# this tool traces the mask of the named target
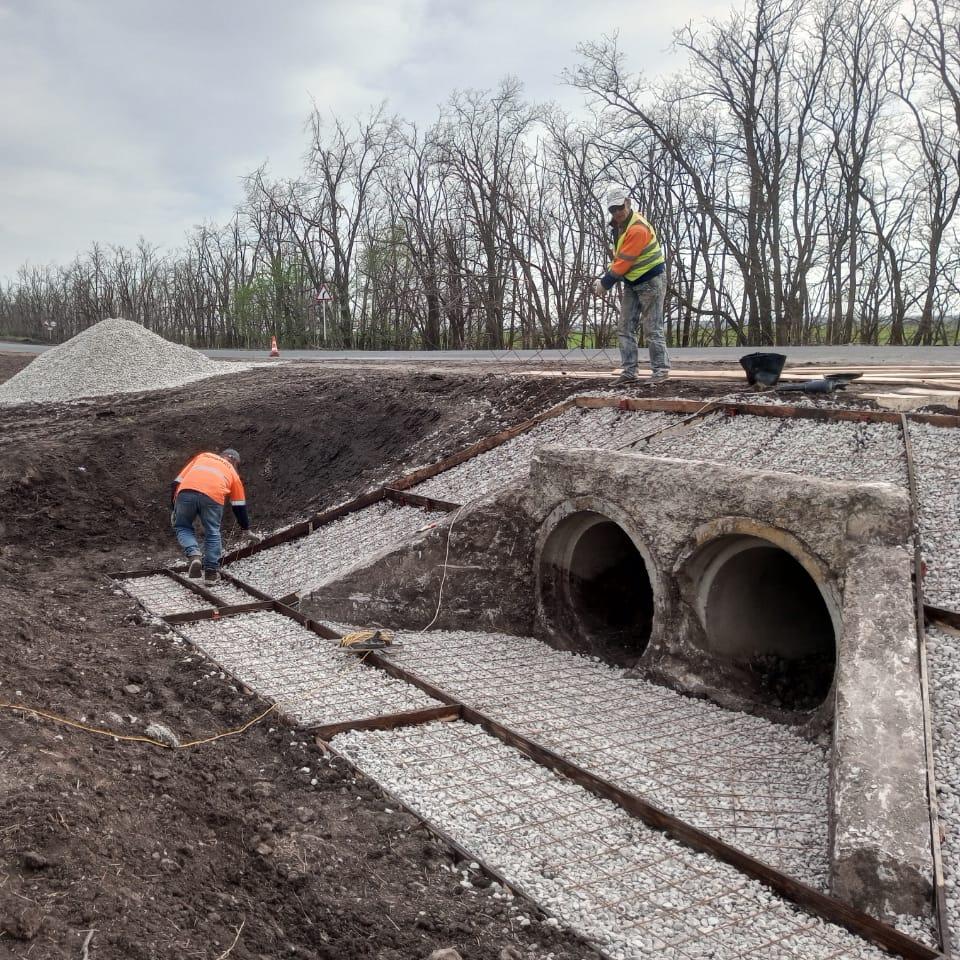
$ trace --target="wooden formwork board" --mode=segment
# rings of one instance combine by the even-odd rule
[[[921,688],[928,797],[934,882],[934,908],[941,948],[944,954],[950,955],[952,938],[948,924],[938,805],[928,666],[926,647],[922,576],[923,568],[921,534],[919,514],[919,493],[908,421],[905,413],[899,413],[906,462],[914,545],[913,558],[914,563],[913,586],[917,640],[917,654]]]
[[[900,424],[900,412],[852,408],[803,406],[797,405],[716,401],[714,409],[730,415],[749,415],[763,417],[808,419],[826,421],[878,422]],[[676,399],[597,397],[576,397],[575,404],[586,409],[613,408],[630,411],[665,412],[681,414],[695,413],[703,407],[703,403],[699,401]],[[941,414],[924,414],[912,412],[906,414],[908,420],[940,427],[960,427],[960,416]]]

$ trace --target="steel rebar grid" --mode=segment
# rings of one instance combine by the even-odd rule
[[[339,652],[335,641],[323,640],[288,616],[272,611],[254,613],[178,624],[178,632],[241,683],[278,705],[279,710],[296,725],[308,728],[402,713],[441,705],[437,701],[410,685],[366,668],[352,655]]]
[[[496,720],[632,792],[644,796],[688,822],[823,890],[827,885],[828,859],[827,813],[828,761],[824,749],[801,739],[781,725],[726,710],[643,681],[625,679],[621,670],[553,649],[531,638],[439,631],[413,641],[414,635],[400,634],[406,646],[392,658],[396,664]]]
[[[457,722],[406,728],[386,733],[353,732],[334,738],[334,746],[420,815],[435,823],[585,935],[623,956],[701,960],[708,957],[789,958],[793,960],[880,957],[885,954],[844,930],[789,905],[730,866],[706,858],[630,817],[626,812],[516,754],[479,730]],[[908,946],[908,955],[932,957],[936,954],[916,944]]]

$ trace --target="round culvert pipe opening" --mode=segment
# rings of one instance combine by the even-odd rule
[[[617,665],[633,665],[646,648],[652,629],[654,606],[653,588],[646,561],[629,533],[615,520],[599,512],[582,510],[564,517],[546,539],[540,558],[539,577],[541,609],[549,627],[568,649],[591,654]]]
[[[823,702],[831,689],[836,665],[836,624],[824,592],[806,567],[787,550],[758,536],[731,536],[712,543],[699,559],[696,599],[708,651],[718,658],[743,667],[756,683],[757,691],[767,702],[790,709],[812,709]]]

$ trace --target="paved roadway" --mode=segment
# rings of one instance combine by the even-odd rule
[[[900,365],[960,365],[960,347],[881,347],[858,345],[771,348],[732,347],[718,348],[671,348],[671,357],[678,363],[735,363],[741,356],[753,352],[779,352],[786,353],[788,365],[851,365],[862,366],[879,364]],[[616,347],[605,350],[427,351],[370,351],[286,350],[281,348],[281,359],[319,361],[417,362],[441,365],[447,364],[511,362],[523,364],[604,366],[617,365],[620,358]],[[253,360],[267,358],[269,350],[213,349],[200,351],[212,358],[227,360]],[[50,346],[0,341],[0,352],[40,354]],[[645,358],[645,351],[641,351],[641,363]]]

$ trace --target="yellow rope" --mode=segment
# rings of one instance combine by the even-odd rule
[[[185,749],[209,743],[244,732],[276,709],[276,705],[272,705],[266,710],[240,727],[223,732],[210,737],[181,743],[177,747],[151,737],[136,735],[126,735],[102,728],[91,726],[47,711],[18,704],[0,702],[0,709],[29,714],[90,733],[128,742],[141,742],[168,749]]]
[[[347,634],[340,639],[339,646],[344,647],[349,647],[362,642],[372,639],[378,635],[385,643],[388,647],[394,643],[394,635],[391,631],[380,629],[370,629],[357,631]]]

